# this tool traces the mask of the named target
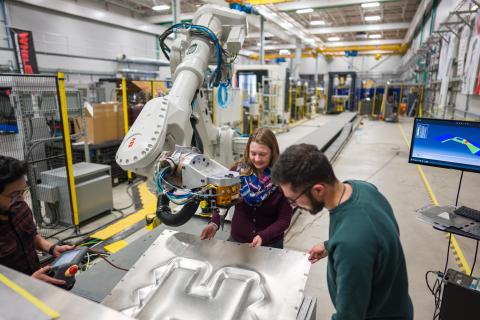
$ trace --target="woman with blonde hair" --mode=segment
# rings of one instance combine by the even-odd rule
[[[231,224],[231,234],[229,240],[242,243],[249,243],[251,247],[264,246],[283,248],[284,232],[289,227],[293,213],[291,207],[280,189],[271,181],[271,169],[279,156],[279,149],[277,140],[273,132],[267,128],[257,128],[249,139],[242,159],[231,169],[240,172],[241,186],[241,195],[242,201],[236,205]],[[220,214],[214,213],[210,222],[203,230],[201,234],[201,239],[212,239],[215,235],[220,224]]]

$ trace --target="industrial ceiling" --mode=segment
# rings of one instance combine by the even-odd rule
[[[367,46],[375,46],[379,49],[396,44],[401,45],[405,38],[410,25],[420,4],[420,0],[348,0],[262,1],[257,0],[250,3],[264,3],[254,6],[265,19],[265,50],[269,53],[276,53],[281,49],[295,49],[295,37],[300,38],[305,47],[318,48]],[[162,0],[96,0],[105,3],[106,9],[115,6],[130,11],[132,17],[145,20],[150,23],[165,26],[172,25],[172,1]],[[197,8],[203,4],[212,3],[223,5],[229,5],[226,1],[216,0],[210,1],[188,0],[180,2],[181,21],[190,21]],[[249,35],[245,43],[244,48],[251,52],[259,52],[259,24],[259,16],[250,15],[249,20]],[[159,6],[160,10],[154,10],[153,6]]]

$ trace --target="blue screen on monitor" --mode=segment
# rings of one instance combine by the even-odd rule
[[[453,120],[447,120],[420,118],[416,118],[414,124],[410,151],[409,162],[418,164],[442,167],[468,171],[480,172],[480,122],[476,122]]]

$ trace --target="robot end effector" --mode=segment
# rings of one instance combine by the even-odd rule
[[[239,173],[227,169],[215,161],[198,152],[195,147],[185,147],[177,146],[173,153],[165,152],[160,158],[154,179],[155,186],[158,193],[157,216],[163,223],[172,226],[182,225],[190,219],[196,211],[200,202],[203,202],[203,208],[208,212],[213,212],[221,208],[228,208],[239,201],[240,183]],[[170,202],[183,206],[177,213],[173,214],[169,206]]]

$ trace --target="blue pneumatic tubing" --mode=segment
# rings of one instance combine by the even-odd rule
[[[217,100],[220,107],[220,108],[224,109],[227,107],[228,101],[228,84],[221,82],[218,88],[217,96]]]

